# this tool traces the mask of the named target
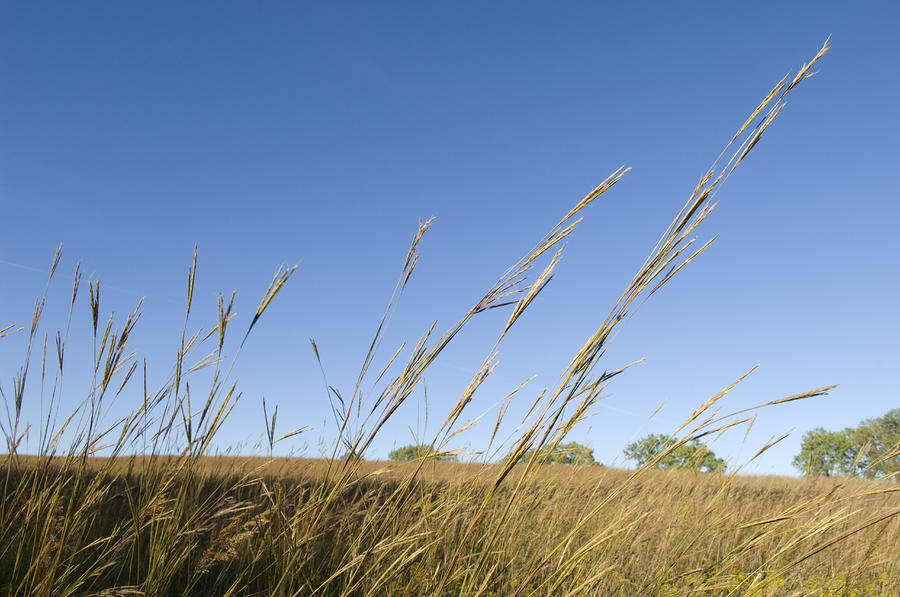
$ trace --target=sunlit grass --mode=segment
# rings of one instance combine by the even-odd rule
[[[578,202],[521,260],[512,266],[443,333],[434,325],[394,353],[380,354],[381,338],[418,263],[418,248],[432,221],[419,223],[394,289],[350,393],[329,390],[338,433],[327,458],[318,460],[215,457],[216,437],[241,395],[231,372],[244,341],[295,270],[279,267],[230,357],[233,297],[218,296],[218,317],[209,327],[191,330],[196,254],[188,273],[184,327],[169,378],[158,388],[148,388],[147,363],[131,352],[129,340],[140,319],[141,304],[120,323],[102,313],[100,281],[88,280],[93,362],[91,390],[73,403],[61,390],[70,323],[57,334],[41,334],[41,320],[47,292],[37,302],[29,325],[0,329],[0,336],[25,337],[26,357],[4,399],[8,413],[2,429],[7,445],[0,512],[0,593],[22,595],[140,594],[147,595],[580,595],[895,594],[893,579],[899,578],[900,501],[894,484],[765,478],[654,471],[655,460],[634,471],[541,464],[540,459],[591,412],[615,377],[627,368],[602,366],[605,348],[640,305],[711,245],[692,236],[714,208],[716,193],[780,113],[786,96],[807,77],[827,46],[806,66],[778,83],[746,120],[696,188],[599,327],[590,332],[554,385],[540,392],[523,383],[505,398],[494,421],[470,419],[469,403],[494,370],[503,340],[551,279],[565,244],[589,205],[621,180],[628,168],[620,168]],[[485,462],[439,463],[426,459],[404,465],[365,461],[370,445],[423,382],[430,367],[468,322],[492,309],[503,309],[507,318],[468,385],[443,418],[425,453],[451,453],[454,439],[475,423],[491,426]],[[728,414],[719,403],[743,376],[691,412],[657,461],[679,446],[733,427],[748,428],[755,408]],[[263,407],[269,454],[278,442],[305,429],[279,431],[278,413]],[[45,421],[25,422],[23,404],[37,393],[50,402]],[[528,412],[510,437],[500,432],[512,401],[523,401]],[[822,395],[830,386],[760,404],[761,409]],[[110,405],[136,389],[143,398],[112,418]],[[69,323],[78,305],[82,273],[76,269],[69,305]],[[57,275],[58,252],[49,276]],[[781,440],[774,437],[759,453]]]

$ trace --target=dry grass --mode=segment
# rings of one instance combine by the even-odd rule
[[[555,385],[527,399],[524,384],[506,397],[484,452],[492,463],[386,465],[361,459],[387,422],[422,384],[426,371],[467,323],[489,309],[504,308],[509,316],[482,363],[431,439],[432,450],[446,451],[459,433],[474,424],[466,409],[483,382],[493,373],[500,344],[550,280],[566,239],[578,225],[582,211],[628,171],[621,167],[577,204],[443,334],[432,325],[412,345],[384,358],[379,351],[382,335],[417,264],[418,247],[431,222],[419,224],[395,287],[350,394],[330,394],[339,432],[330,457],[320,461],[212,458],[215,437],[240,395],[230,373],[244,340],[295,269],[279,267],[233,354],[227,358],[233,299],[218,298],[218,318],[210,327],[189,333],[197,255],[189,271],[184,328],[170,377],[156,390],[147,389],[146,364],[129,351],[128,340],[140,316],[140,305],[120,324],[101,318],[99,281],[88,281],[94,357],[92,389],[60,417],[68,325],[54,336],[40,334],[45,295],[37,301],[31,324],[24,329],[26,356],[9,392],[3,392],[8,414],[2,430],[7,443],[0,514],[0,592],[19,595],[299,595],[438,594],[442,595],[893,594],[900,523],[896,484],[801,481],[655,472],[651,464],[635,471],[540,465],[537,448],[556,445],[586,416],[622,369],[607,370],[600,364],[607,345],[637,308],[711,244],[694,245],[693,234],[712,211],[716,193],[780,113],[787,94],[808,77],[827,46],[796,74],[779,82],[735,134],[603,321],[574,355]],[[706,400],[677,431],[681,443],[752,422],[750,411],[725,413],[719,403],[734,384]],[[510,438],[498,437],[509,403],[521,399],[531,407]],[[24,400],[39,394],[47,418],[32,425],[22,419]],[[268,447],[302,430],[278,434],[277,412],[265,412]],[[110,404],[136,391],[139,397],[125,415],[110,421]],[[821,395],[828,387],[764,403],[757,409]],[[69,306],[69,322],[79,295],[81,274],[77,268]],[[516,464],[529,449],[534,455],[527,464]]]
[[[599,467],[543,466],[518,493],[514,477],[526,467],[518,464],[484,509],[480,508],[503,465],[493,464],[361,462],[350,479],[339,486],[327,480],[331,463],[323,460],[206,457],[198,461],[191,479],[190,514],[165,557],[179,560],[160,592],[175,594],[219,594],[231,586],[237,594],[269,594],[281,581],[284,594],[434,594],[447,564],[461,542],[467,545],[443,591],[448,594],[564,594],[679,595],[699,591],[705,594],[894,594],[900,566],[894,552],[900,536],[900,518],[884,518],[900,511],[900,496],[895,485],[859,481],[728,476],[647,470],[635,481],[633,472]],[[105,473],[102,514],[82,541],[99,554],[106,539],[128,543],[128,551],[151,552],[154,547],[152,531],[134,538],[134,505],[146,496],[146,479],[185,465],[179,458],[90,459],[87,477]],[[90,584],[140,587],[148,572],[139,560],[117,560]],[[172,515],[186,479],[181,476],[144,509],[151,516]],[[19,474],[31,479],[38,462],[33,458],[22,458]],[[605,509],[587,524],[582,523],[597,502],[607,500]],[[546,563],[549,548],[563,539],[568,545]],[[478,515],[482,522],[478,533],[469,533],[470,521]],[[332,496],[330,513],[322,513],[323,496]],[[504,513],[510,499],[516,504],[514,520]],[[45,468],[42,477],[63,475],[56,462],[51,476]],[[481,562],[478,587],[471,579]]]

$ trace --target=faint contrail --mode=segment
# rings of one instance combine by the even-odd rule
[[[44,270],[21,264],[0,259],[0,264],[9,266],[25,270],[40,273],[47,273],[47,270]]]
[[[130,294],[134,296],[143,297],[150,300],[154,300],[173,304],[180,305],[182,302],[166,297],[148,295],[132,290],[104,283],[103,286],[104,289],[122,293]],[[0,259],[0,264],[32,272],[43,274],[49,273],[49,269],[42,269],[6,260]],[[94,277],[93,274],[89,277]]]

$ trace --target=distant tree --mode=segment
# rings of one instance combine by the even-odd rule
[[[866,478],[873,478],[894,475],[895,481],[900,470],[900,408],[889,411],[884,416],[865,420],[856,427],[849,427],[839,431],[828,431],[822,428],[816,428],[804,434],[801,443],[801,450],[793,460],[794,466],[807,476],[854,476]]]
[[[793,465],[807,476],[823,476],[828,477],[854,474],[853,467],[856,451],[853,446],[852,430],[832,432],[822,428],[817,428],[803,434],[801,445],[801,451],[793,458]]]
[[[860,446],[860,455],[858,459],[862,476],[872,478],[890,475],[894,475],[893,480],[900,481],[898,474],[900,470],[900,407],[890,411],[881,417],[865,420],[853,433],[853,444]]]
[[[388,456],[390,460],[401,461],[411,461],[426,458],[430,460],[449,462],[456,462],[458,459],[456,455],[437,452],[431,449],[430,446],[421,444],[403,446],[390,452]]]
[[[538,462],[550,464],[589,465],[598,465],[599,463],[594,459],[593,450],[585,445],[573,442],[563,444],[559,444],[554,448],[547,446],[541,448],[538,454]],[[520,463],[528,462],[536,450],[532,449],[525,452],[519,460]]]
[[[717,458],[713,451],[697,440],[679,445],[655,463],[655,467],[663,470],[678,469],[706,472],[718,471],[725,472],[726,465],[723,459]],[[663,434],[651,434],[625,447],[624,452],[626,459],[635,461],[638,466],[643,466],[654,461],[657,456],[673,445],[678,443],[677,438]]]

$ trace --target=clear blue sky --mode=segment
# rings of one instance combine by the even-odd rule
[[[727,403],[736,409],[830,383],[841,384],[829,397],[763,412],[745,446],[741,431],[720,439],[713,449],[730,459],[751,455],[770,435],[797,430],[751,470],[788,474],[803,431],[818,426],[840,428],[900,406],[897,385],[900,285],[898,281],[900,16],[896,3],[451,3],[2,3],[0,30],[0,324],[26,324],[56,244],[64,244],[60,276],[51,289],[47,323],[60,325],[74,263],[104,284],[103,310],[122,314],[144,295],[144,317],[132,341],[158,381],[169,370],[180,334],[185,274],[195,242],[200,246],[196,325],[211,323],[217,292],[238,289],[239,327],[244,327],[278,263],[299,263],[299,271],[248,340],[237,371],[245,400],[220,438],[221,445],[255,441],[263,428],[259,399],[278,404],[284,427],[311,425],[315,429],[284,448],[316,453],[332,431],[320,374],[306,338],[317,338],[331,384],[349,391],[419,218],[437,217],[422,246],[422,261],[385,341],[383,357],[436,319],[443,330],[587,191],[623,163],[634,167],[623,182],[589,210],[553,281],[500,352],[501,368],[471,408],[481,413],[522,379],[538,373],[533,390],[552,384],[571,355],[597,326],[699,178],[749,112],[776,81],[811,57],[829,34],[833,44],[816,77],[797,90],[773,128],[720,195],[721,205],[699,233],[702,239],[721,234],[711,251],[634,317],[606,354],[608,368],[647,357],[612,386],[611,395],[572,439],[591,444],[600,460],[613,463],[626,442],[651,431],[670,431],[701,402],[757,362],[762,366]],[[432,421],[446,413],[502,324],[496,315],[473,324],[427,377]],[[411,402],[369,454],[375,458],[410,440],[418,408]],[[0,383],[7,392],[25,344],[22,334],[0,341]],[[86,293],[76,315],[71,349],[88,358]],[[74,365],[66,399],[74,405],[85,387]],[[483,427],[462,438],[477,450],[491,430]],[[646,418],[663,399],[666,409],[650,422]],[[34,397],[25,412],[38,413]]]

